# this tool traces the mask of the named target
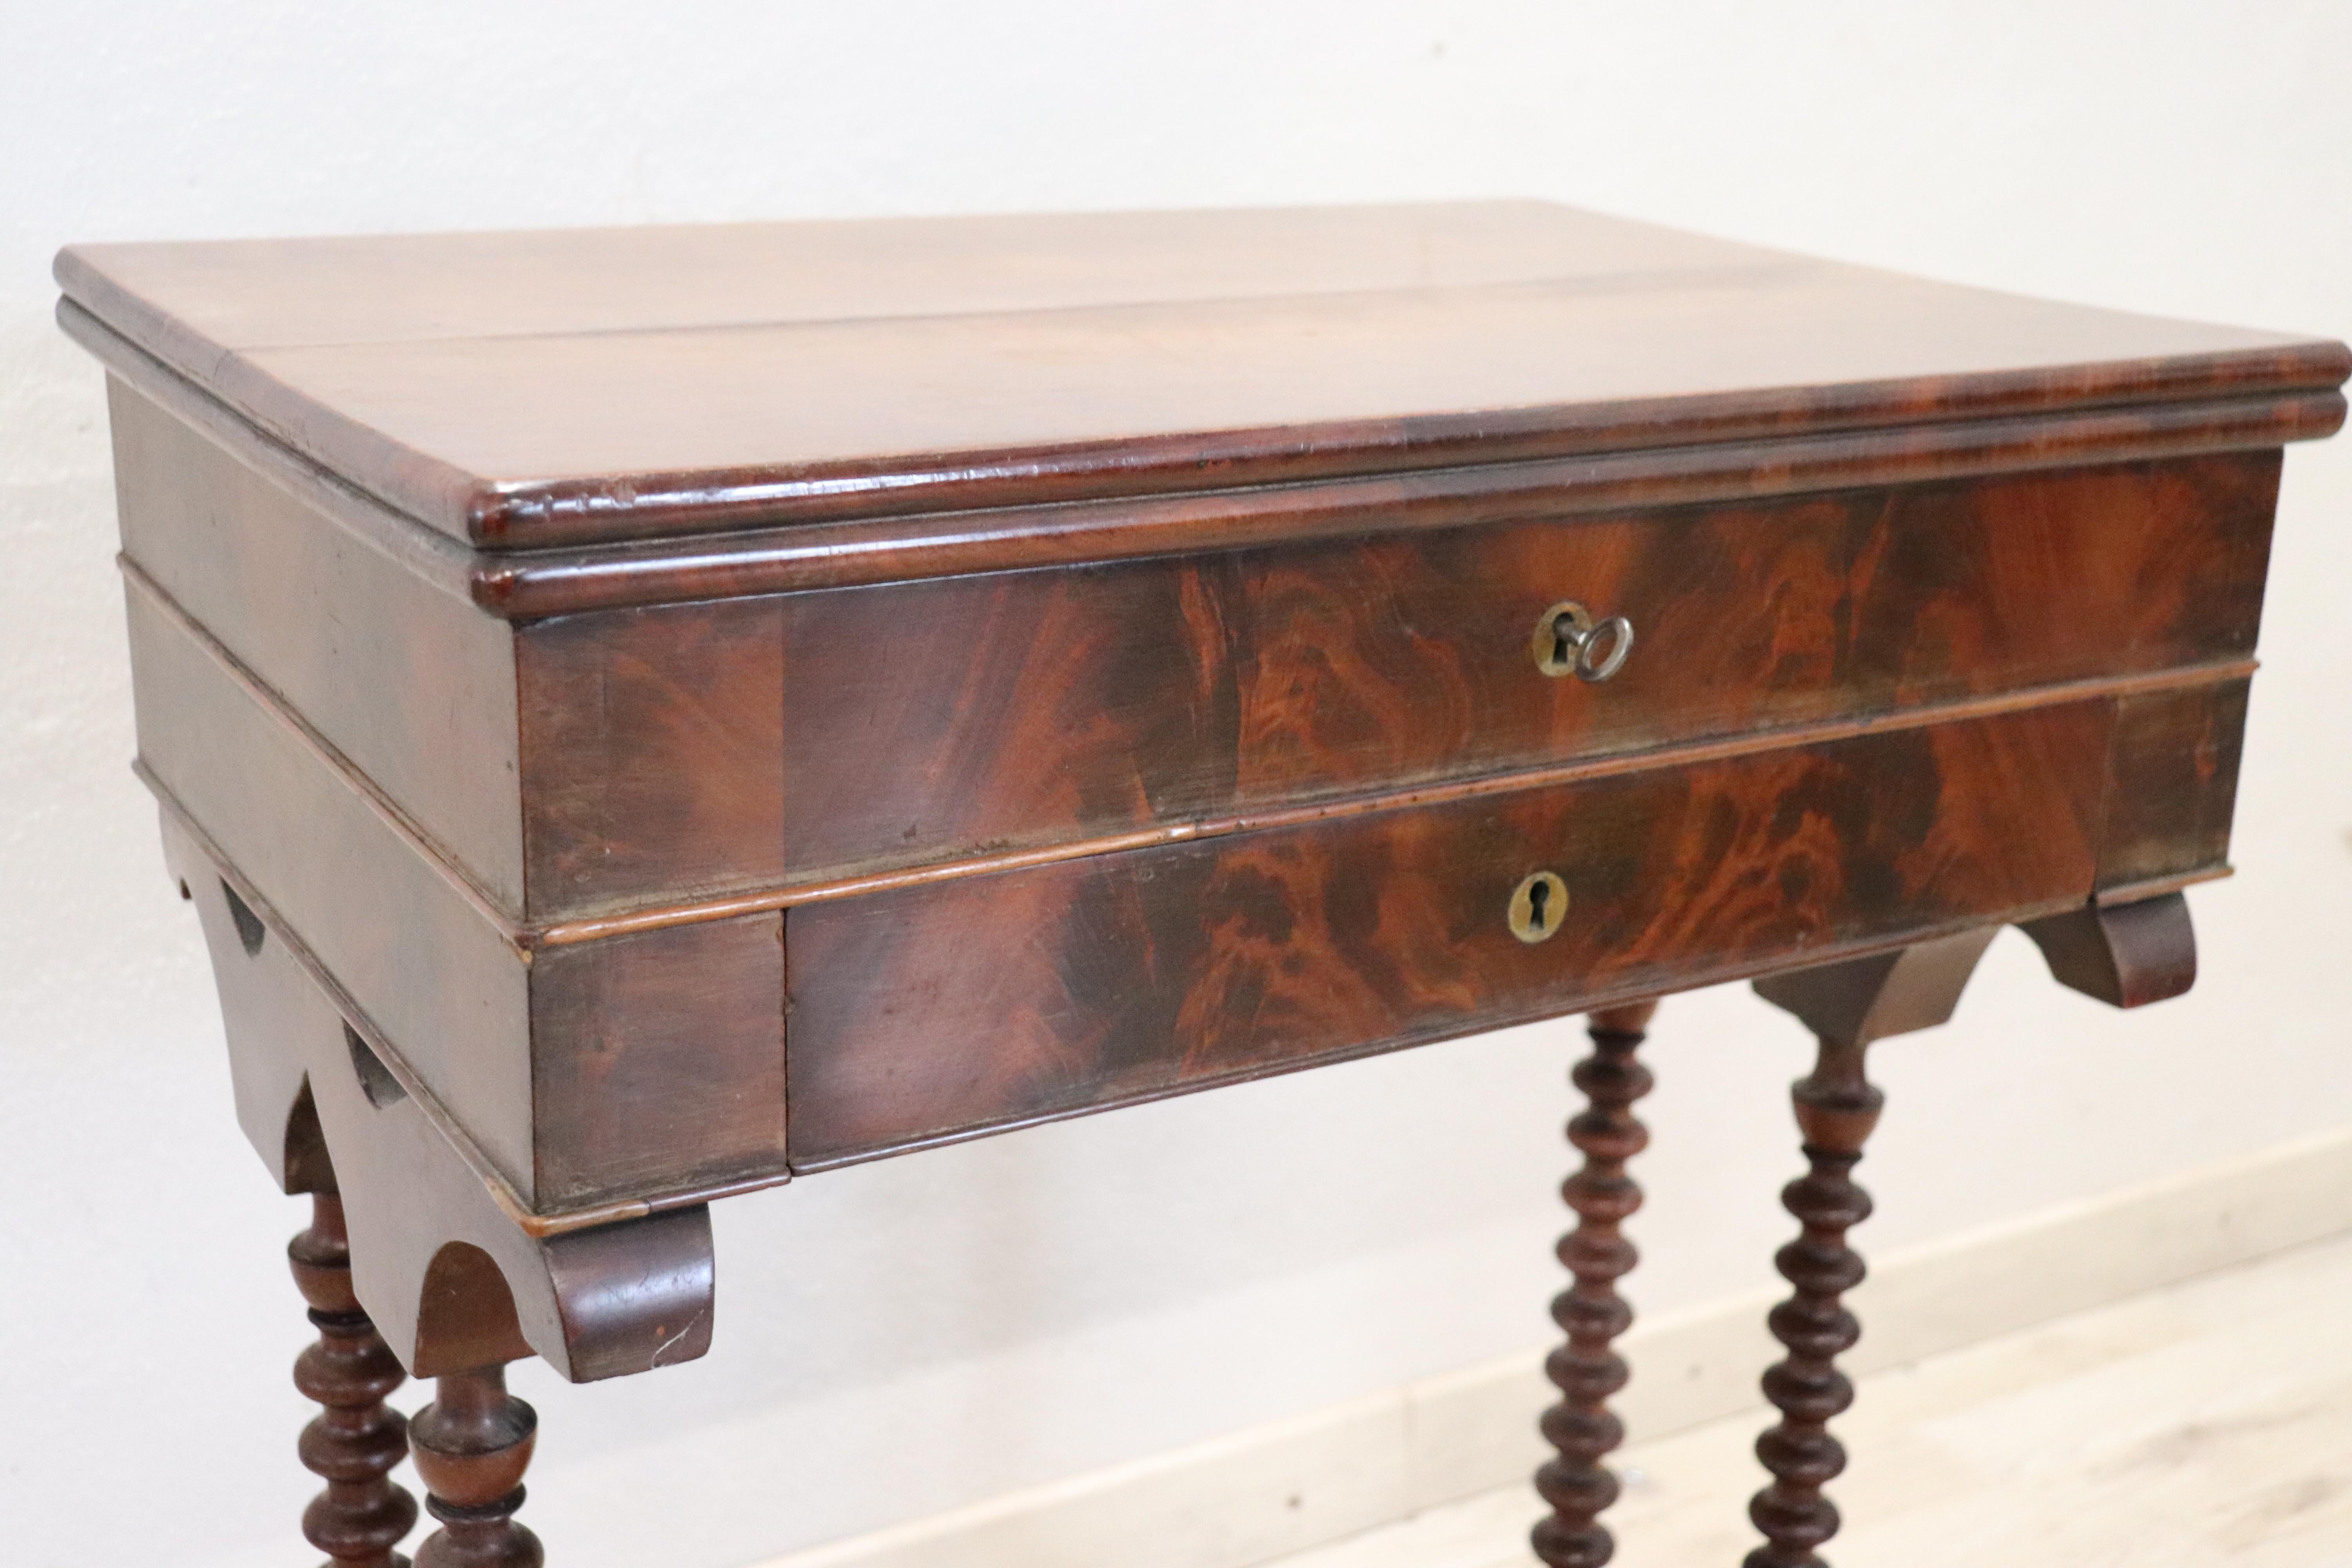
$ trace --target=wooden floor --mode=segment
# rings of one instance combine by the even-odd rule
[[[1863,1381],[1855,1408],[1837,1424],[1853,1462],[1832,1490],[1848,1522],[1825,1554],[1840,1568],[2301,1568],[2352,1564],[2352,1237],[2344,1237],[2051,1323]],[[1749,1450],[1762,1416],[1730,1419],[1622,1451],[1626,1495],[1611,1513],[1622,1568],[1735,1568],[1756,1540],[1743,1512],[1761,1476]],[[1284,1560],[1269,1568],[1521,1568],[1535,1562],[1522,1543],[1540,1505],[1517,1487],[1449,1506],[1378,1531]]]

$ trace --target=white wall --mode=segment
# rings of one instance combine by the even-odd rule
[[[1530,195],[1984,284],[2352,337],[2351,9],[2336,3],[1560,4],[1417,0],[769,4],[702,0],[330,6],[254,0],[70,5],[0,0],[0,1558],[24,1565],[306,1563],[292,1524],[311,1483],[291,1458],[304,1407],[284,1375],[306,1330],[278,1257],[300,1205],[274,1195],[236,1134],[195,923],[166,887],[131,755],[98,373],[49,324],[48,255],[69,240],[774,216]],[[529,1515],[562,1568],[713,1568],[1178,1444],[1543,1340],[1570,1028],[1549,1025],[837,1174],[721,1206],[719,1338],[705,1363],[585,1390],[521,1375],[544,1420]],[[2196,894],[2207,973],[2189,999],[2126,1019],[2052,986],[2021,939],[2004,937],[1951,1030],[1881,1051],[1893,1107],[1864,1172],[1883,1201],[1865,1239],[1884,1247],[2352,1120],[2352,724],[2350,443],[2293,455],[2238,826],[2239,879]],[[1664,1307],[1755,1282],[1786,1226],[1772,1196],[1794,1158],[1780,1091],[1803,1053],[1796,1027],[1739,990],[1670,1003],[1662,1018],[1640,1300]]]

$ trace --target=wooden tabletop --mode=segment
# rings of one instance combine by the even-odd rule
[[[1142,494],[2077,409],[2126,407],[2334,386],[2352,366],[2341,344],[2036,300],[1803,258],[1538,203],[767,224],[618,230],[73,247],[57,258],[68,328],[159,363],[295,454],[428,527],[486,548],[568,545],[735,527]]]

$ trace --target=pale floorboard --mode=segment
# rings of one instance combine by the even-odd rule
[[[1864,1379],[1855,1408],[1835,1425],[1853,1462],[1832,1489],[1847,1525],[1825,1553],[1841,1568],[2352,1568],[2352,1237],[2340,1237]],[[1622,1568],[1735,1568],[1757,1540],[1743,1517],[1746,1499],[1762,1479],[1749,1449],[1762,1413],[1718,1422],[1622,1452],[1627,1492],[1610,1516]],[[1515,1487],[1433,1510],[1397,1525],[1283,1560],[1268,1568],[1534,1568],[1523,1539],[1540,1505]]]

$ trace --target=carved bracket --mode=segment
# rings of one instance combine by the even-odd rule
[[[1973,971],[1999,928],[1993,926],[1913,944],[1902,949],[1759,978],[1752,984],[1759,995],[1797,1016],[1824,1042],[1853,1048],[1877,1039],[1937,1026],[1948,1021]]]
[[[223,1003],[240,1125],[286,1192],[341,1191],[349,1228],[354,1291],[386,1342],[413,1376],[441,1376],[537,1353],[575,1383],[621,1375],[698,1358],[710,1345],[713,1268],[708,1207],[701,1205],[551,1237],[532,1237],[517,1225],[448,1140],[396,1081],[254,900],[238,895],[218,867],[165,817],[166,859],[199,908]]]

